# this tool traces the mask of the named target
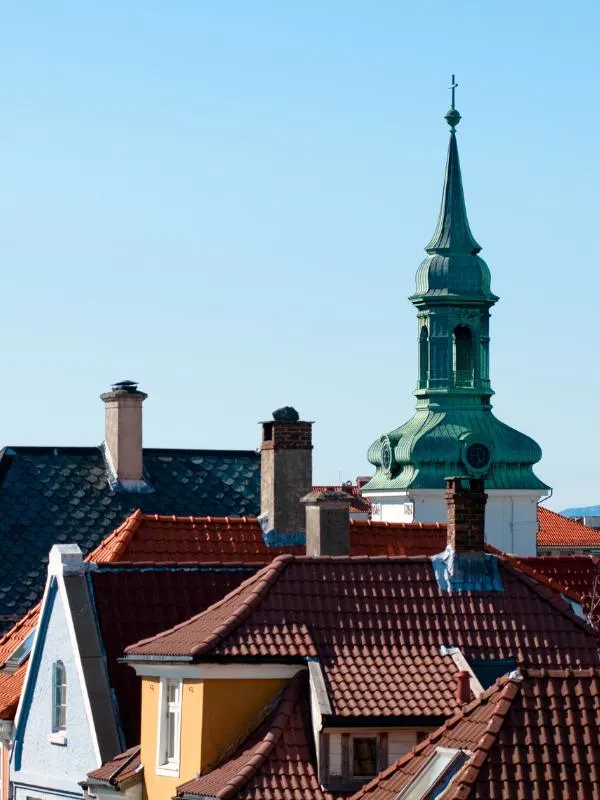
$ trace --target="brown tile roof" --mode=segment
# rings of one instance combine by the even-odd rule
[[[600,532],[548,509],[542,506],[538,506],[538,516],[539,528],[537,538],[537,548],[560,547],[571,548],[575,547],[584,548],[600,548]]]
[[[108,784],[120,789],[131,779],[141,775],[140,746],[137,745],[118,755],[110,761],[105,763],[99,768],[87,774],[90,782]]]
[[[367,558],[363,557],[319,558],[280,556],[207,611],[169,630],[127,648],[128,657],[181,656],[199,660],[226,658],[294,659],[319,658],[323,669],[334,717],[375,716],[381,717],[448,716],[457,710],[454,688],[456,667],[451,657],[439,654],[442,645],[458,647],[467,659],[515,659],[519,664],[540,666],[597,665],[598,634],[574,615],[555,592],[524,574],[507,559],[498,561],[504,588],[503,592],[467,592],[448,594],[439,589],[429,558]]]
[[[281,693],[264,719],[226,761],[208,773],[178,786],[177,796],[197,796],[222,800],[276,800],[309,798],[313,800],[331,800],[331,795],[322,789],[317,777],[314,747],[312,740],[306,674],[300,674],[291,680]]]
[[[494,800],[596,800],[600,783],[600,668],[575,670],[525,670],[520,677],[506,676],[384,772],[354,796],[353,800],[393,800],[420,770],[438,747],[467,750],[471,753],[463,767],[458,771],[443,794],[444,800],[469,800],[479,798]]]

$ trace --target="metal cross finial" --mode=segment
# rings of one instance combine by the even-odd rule
[[[455,108],[455,90],[458,86],[458,84],[455,80],[455,76],[453,73],[452,78],[451,86],[449,87],[451,90],[451,109],[454,110]]]

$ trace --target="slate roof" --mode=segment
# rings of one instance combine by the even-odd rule
[[[468,750],[471,755],[440,796],[447,800],[596,800],[600,783],[600,669],[577,670],[524,670],[520,676],[501,678],[497,683],[355,795],[353,800],[393,800],[420,770],[437,747]]]
[[[232,451],[144,449],[145,476],[154,489],[149,493],[116,493],[109,488],[104,458],[100,447],[77,448],[15,447],[0,451],[0,632],[16,621],[40,599],[44,587],[48,553],[55,543],[77,543],[85,554],[98,545],[103,538],[137,508],[149,513],[207,516],[256,515],[259,511],[259,483],[260,457],[255,451]]]
[[[104,564],[91,573],[91,583],[98,622],[107,660],[110,685],[115,691],[126,746],[133,746],[140,742],[140,693],[139,680],[130,666],[118,662],[128,644],[142,637],[151,636],[204,610],[222,598],[257,570],[256,564],[213,564]]]
[[[552,511],[542,506],[538,506],[538,517],[539,527],[537,539],[538,548],[551,548],[563,547],[567,549],[579,548],[596,549],[600,552],[600,532],[583,524]]]
[[[177,790],[177,797],[219,798],[219,800],[281,800],[303,798],[314,800],[332,800],[332,796],[321,787],[317,776],[314,746],[312,741],[306,675],[301,673],[290,681],[277,698],[268,715],[222,765],[202,776],[182,784]]]
[[[459,647],[466,659],[515,659],[518,664],[541,666],[598,665],[598,634],[575,615],[557,593],[524,574],[507,559],[497,559],[504,591],[447,593],[439,589],[430,560],[422,557],[362,557],[312,558],[280,556],[207,611],[178,626],[126,648],[130,660],[170,656],[196,661],[229,658],[304,661],[308,658],[320,660],[334,717],[420,718],[450,716],[457,708],[454,691],[456,667],[452,658],[441,654],[440,647]]]
[[[127,782],[141,775],[140,745],[138,745],[119,754],[112,760],[104,763],[101,767],[88,773],[88,783],[98,783],[113,786],[118,790],[122,789]]]

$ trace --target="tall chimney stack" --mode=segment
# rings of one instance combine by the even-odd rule
[[[105,435],[104,440],[105,454],[113,479],[119,483],[122,488],[138,489],[143,482],[142,408],[142,404],[148,395],[138,390],[136,382],[125,380],[113,385],[110,392],[105,393],[100,396],[105,405]]]
[[[261,523],[265,533],[273,531],[280,533],[303,533],[305,529],[305,515],[300,501],[303,496],[312,490],[312,422],[300,421],[298,412],[291,407],[284,407],[273,412],[273,420],[262,423],[261,466]]]
[[[322,492],[311,492],[302,498],[306,513],[306,555],[311,556],[340,556],[349,554],[349,530],[350,526],[349,507],[353,497],[344,491],[327,490]]]
[[[444,496],[448,509],[447,544],[457,553],[483,553],[485,544],[485,511],[487,495],[484,491],[484,481],[480,478],[458,477],[448,477],[446,481],[446,490]]]

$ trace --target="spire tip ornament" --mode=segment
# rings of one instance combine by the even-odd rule
[[[445,116],[445,118],[454,134],[456,125],[460,122],[461,116],[457,109],[455,107],[455,89],[459,86],[455,79],[455,75],[453,73],[450,87],[451,93],[451,107]]]

